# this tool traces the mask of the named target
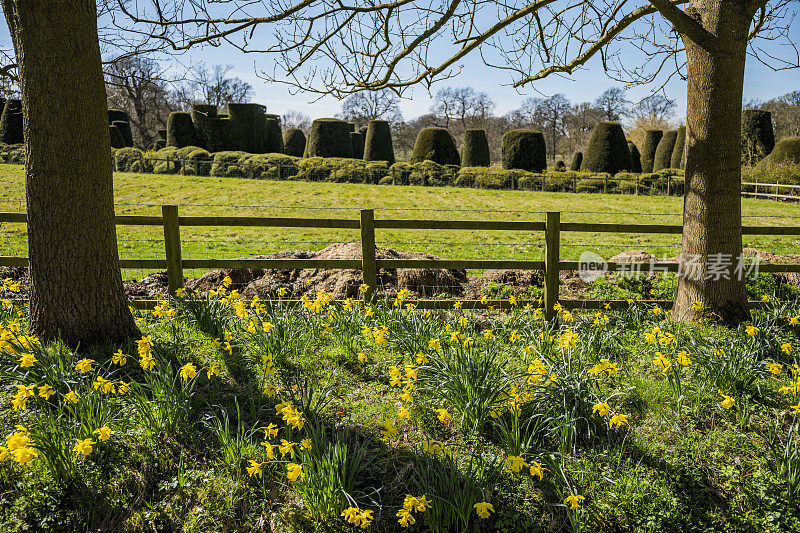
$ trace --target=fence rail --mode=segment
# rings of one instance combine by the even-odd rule
[[[569,309],[579,308],[596,309],[608,303],[613,309],[626,303],[614,301],[559,299],[559,272],[579,270],[579,261],[560,260],[561,232],[660,234],[681,234],[682,226],[676,225],[561,222],[561,212],[547,212],[544,221],[440,220],[408,219],[375,219],[373,209],[360,210],[360,219],[227,216],[180,216],[177,205],[162,205],[162,216],[117,215],[115,219],[116,225],[163,226],[164,258],[120,259],[121,268],[141,268],[166,269],[168,276],[169,291],[173,293],[184,284],[183,269],[237,269],[353,269],[362,271],[363,282],[369,286],[367,298],[377,289],[380,269],[416,268],[441,269],[511,269],[543,272],[545,313],[548,318],[554,316],[554,306],[557,302]],[[180,228],[193,226],[309,228],[328,229],[360,229],[363,254],[361,259],[208,259],[182,258]],[[543,261],[524,260],[420,259],[383,259],[375,257],[376,229],[465,230],[544,232],[545,253]],[[606,262],[608,272],[678,272],[679,262]],[[800,235],[800,227],[744,226],[741,233],[752,235]],[[451,307],[456,300],[419,299],[410,302],[424,309],[439,309]],[[472,309],[508,307],[509,303],[497,300],[489,301],[461,300],[464,308]],[[800,272],[800,264],[759,264],[760,271],[780,273]],[[28,257],[0,256],[0,266],[28,266]],[[0,213],[0,223],[26,223],[26,213]],[[648,300],[665,308],[670,308],[673,302],[665,300]],[[140,301],[141,307],[151,307],[153,301]],[[528,301],[520,300],[522,306]]]

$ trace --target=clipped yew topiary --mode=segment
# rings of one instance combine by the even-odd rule
[[[211,121],[218,119],[218,109],[216,105],[206,104],[197,104],[192,106],[191,117],[195,127],[196,143],[200,146],[209,149],[209,133]]]
[[[120,131],[127,147],[134,146],[133,139],[129,121],[113,121],[112,125],[116,126]]]
[[[570,166],[570,170],[576,172],[580,171],[581,166],[583,158],[583,153],[579,151],[574,153]]]
[[[642,173],[652,173],[656,151],[664,132],[661,130],[647,130],[643,149],[641,152]]]
[[[113,126],[113,123],[118,121],[129,122],[130,118],[127,112],[123,110],[119,109],[107,109],[108,124]]]
[[[264,148],[267,127],[265,113],[266,109],[263,105],[251,103],[228,103],[229,139],[230,144],[227,148],[250,153],[261,153]]]
[[[485,129],[469,129],[464,132],[464,136],[461,153],[461,164],[465,167],[486,167],[490,166],[490,153],[488,140]]]
[[[364,139],[366,139],[367,129],[368,131],[368,126],[366,125],[364,125],[360,127],[358,131],[364,136]]]
[[[19,144],[24,142],[22,103],[20,99],[8,99],[5,104],[0,119],[0,142],[7,144]]]
[[[157,139],[160,139],[165,141],[166,143],[166,136],[167,132],[166,128],[160,128],[156,130],[157,135]]]
[[[266,128],[262,153],[284,153],[284,142],[281,129],[280,116],[272,114],[266,114]]]
[[[190,114],[185,112],[173,112],[168,116],[167,125],[167,140],[166,145],[179,148],[183,147],[196,145],[195,128]]]
[[[672,157],[678,134],[678,130],[671,130],[666,132],[665,132],[659,143],[655,153],[652,172],[657,172],[664,169],[670,168]]]
[[[109,131],[111,143],[111,147],[117,149],[126,147],[124,138],[123,138],[122,134],[117,126],[111,125],[108,127]]]
[[[502,165],[504,169],[518,169],[533,172],[541,172],[547,168],[545,140],[541,132],[528,129],[517,129],[506,132],[502,137],[501,150]]]
[[[434,127],[429,127],[421,130],[418,135],[409,160],[412,164],[424,161],[432,161],[441,165],[460,165],[460,156],[456,147],[454,139],[448,130],[444,128]]]
[[[302,130],[295,128],[290,128],[283,132],[283,136],[284,154],[295,157],[302,157],[305,151],[306,141],[306,137]]]
[[[395,163],[395,158],[389,122],[384,120],[371,120],[368,124],[365,135],[365,145],[363,159],[366,161],[386,161],[390,167]]]
[[[791,137],[783,139],[776,144],[770,154],[757,165],[762,168],[768,168],[782,164],[789,164],[800,165],[800,137]]]
[[[677,135],[674,148],[673,149],[670,164],[670,168],[679,169],[683,169],[684,167],[686,143],[686,127],[682,126],[677,131]]]
[[[310,129],[305,148],[304,157],[338,157],[353,158],[352,147],[350,137],[350,123],[341,120],[330,118],[314,119]]]
[[[630,153],[624,133],[620,124],[616,122],[599,122],[595,128],[584,151],[581,167],[581,171],[592,172],[605,172],[613,175],[621,171],[629,170],[630,160]]]
[[[769,111],[755,110],[750,109],[742,111],[741,136],[742,164],[750,166],[757,164],[771,153],[775,146],[775,140],[771,114]]]
[[[353,158],[362,159],[364,155],[364,139],[360,132],[350,132],[350,136],[352,149]]]
[[[641,173],[642,171],[641,155],[637,147],[634,142],[629,140],[627,142],[630,155],[630,159],[629,168],[630,172]]]

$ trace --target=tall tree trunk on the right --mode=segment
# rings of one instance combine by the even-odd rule
[[[709,51],[685,38],[688,67],[686,186],[683,217],[682,262],[694,264],[685,268],[678,285],[678,291],[673,314],[675,318],[695,318],[699,312],[692,309],[693,302],[701,302],[708,313],[713,313],[726,323],[735,324],[749,317],[744,279],[736,268],[742,256],[741,209],[740,120],[748,31],[754,12],[748,1],[694,0],[685,12],[701,21],[704,28],[716,37],[716,49]],[[726,267],[716,271],[714,265]]]

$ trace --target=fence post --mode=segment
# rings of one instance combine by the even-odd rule
[[[560,238],[560,212],[546,212],[545,239],[544,298],[544,313],[547,320],[554,319],[557,315],[554,306],[558,302],[559,282]]]
[[[367,285],[368,289],[364,296],[365,301],[371,299],[377,289],[377,273],[375,251],[374,210],[370,209],[365,209],[360,211],[361,238],[362,256],[362,267],[363,283]]]
[[[162,205],[162,216],[167,267],[169,293],[174,294],[177,289],[183,287],[183,280],[182,259],[179,227],[178,208],[174,205]]]

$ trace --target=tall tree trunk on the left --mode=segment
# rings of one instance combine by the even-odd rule
[[[26,183],[31,290],[30,295],[30,329],[44,339],[60,338],[72,345],[118,341],[139,334],[123,292],[114,221],[113,185],[105,91],[98,37],[95,0],[1,0],[15,49],[22,91],[24,126],[27,153]]]

